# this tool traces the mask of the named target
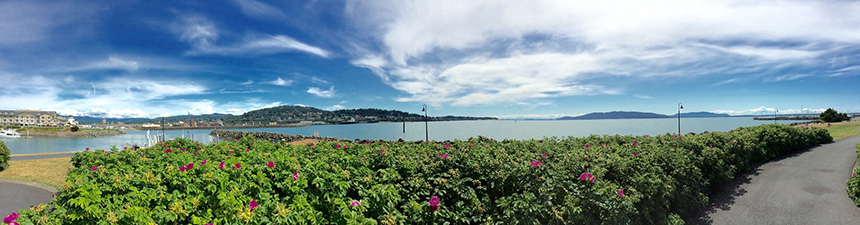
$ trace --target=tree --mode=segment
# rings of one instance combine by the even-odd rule
[[[821,113],[819,117],[820,120],[826,122],[839,122],[847,120],[851,119],[850,118],[846,113],[841,113],[841,114],[831,108],[828,108],[828,109]]]
[[[71,132],[75,132],[79,131],[79,127],[77,126],[73,126],[70,128]]]

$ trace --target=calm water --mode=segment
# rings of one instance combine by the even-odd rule
[[[660,119],[587,120],[545,121],[515,121],[511,120],[481,121],[430,122],[428,126],[430,139],[441,140],[467,139],[468,137],[483,136],[498,139],[537,139],[554,136],[575,136],[580,137],[595,134],[616,135],[653,135],[677,132],[677,119]],[[291,128],[238,129],[245,131],[260,131],[310,136],[317,132],[321,136],[349,139],[423,140],[425,135],[424,122],[405,123],[405,134],[402,123],[386,123],[339,125],[325,125]],[[86,148],[97,149],[107,149],[114,145],[121,149],[137,144],[142,146],[146,144],[146,131],[125,131],[129,134],[119,136],[84,139],[50,138],[3,139],[14,154],[81,151]],[[753,120],[752,117],[725,117],[721,118],[681,118],[681,133],[711,131],[727,131],[738,127],[751,126],[774,122]],[[212,141],[214,137],[207,135],[212,130],[173,130],[164,132],[167,138],[182,137],[190,138],[205,143]],[[782,124],[802,121],[777,121]],[[150,136],[161,133],[153,130]]]

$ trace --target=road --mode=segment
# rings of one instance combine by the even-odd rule
[[[860,208],[856,207],[846,193],[846,180],[850,177],[857,158],[855,145],[860,142],[860,135],[833,143],[827,144],[779,158],[758,167],[753,171],[740,176],[712,197],[711,202],[690,224],[860,224]]]

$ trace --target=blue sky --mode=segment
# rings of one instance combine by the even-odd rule
[[[66,114],[111,117],[145,117],[209,113],[241,114],[250,110],[281,105],[303,105],[326,109],[357,108],[392,109],[419,113],[424,103],[430,106],[430,114],[488,116],[507,118],[549,118],[603,111],[639,111],[674,114],[680,101],[688,112],[701,111],[736,114],[817,111],[831,107],[841,111],[860,112],[860,2],[854,1],[553,1],[324,1],[215,0],[211,1],[0,1],[0,109],[52,109]]]

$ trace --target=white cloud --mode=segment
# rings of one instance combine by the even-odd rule
[[[41,75],[25,76],[16,74],[0,73],[0,80],[8,81],[0,91],[0,108],[27,109],[34,106],[49,107],[44,109],[59,111],[81,115],[101,115],[113,117],[143,117],[154,114],[149,112],[173,112],[181,115],[183,111],[175,112],[189,106],[193,106],[201,100],[189,100],[183,98],[205,93],[208,88],[189,82],[183,82],[179,80],[166,81],[119,77],[95,81],[75,81],[78,79],[52,79]]]
[[[186,16],[180,22],[169,27],[172,31],[180,34],[180,40],[186,42],[193,48],[185,53],[193,55],[208,54],[226,55],[229,54],[248,54],[253,55],[268,54],[272,54],[291,51],[299,51],[323,57],[329,57],[330,53],[323,49],[300,42],[290,37],[283,35],[249,35],[243,38],[237,38],[238,40],[232,41],[229,35],[225,38],[221,38],[221,34],[215,23],[202,16]],[[232,42],[227,44],[222,44],[225,42]]]
[[[585,115],[583,114],[515,114],[513,115],[507,115],[491,116],[501,119],[556,119],[561,117],[570,116],[572,116],[570,117]]]
[[[759,107],[754,109],[740,110],[715,110],[711,112],[716,113],[723,113],[733,115],[773,115],[774,113],[781,114],[799,114],[803,113],[808,114],[818,114],[826,110],[822,108],[815,109],[813,108],[793,109],[780,109],[762,106]]]
[[[285,80],[280,77],[279,77],[275,80],[268,83],[279,86],[290,86],[295,81],[291,80]]]
[[[631,96],[642,99],[646,99],[650,100],[655,99],[652,96],[642,95],[635,94]]]
[[[336,91],[333,86],[331,88],[327,90],[323,90],[319,88],[315,87],[309,87],[308,91],[306,92],[322,98],[332,98],[336,95],[335,94]]]
[[[239,84],[242,85],[252,85],[254,82],[251,80],[249,80],[247,81]]]
[[[759,74],[758,80],[786,80],[798,77],[769,78],[775,69],[816,65],[828,62],[831,53],[841,51],[842,46],[860,43],[860,20],[844,20],[860,13],[860,2],[780,1],[682,1],[678,0],[636,1],[505,1],[493,0],[465,1],[444,0],[440,1],[395,1],[349,2],[345,11],[359,29],[364,29],[381,47],[359,47],[351,52],[354,57],[350,62],[355,66],[370,69],[387,84],[408,95],[395,100],[427,102],[438,105],[489,105],[515,103],[564,96],[622,93],[627,87],[610,85],[615,79],[665,77],[717,76]],[[727,77],[721,84],[737,82],[742,79]]]
[[[135,61],[131,60],[125,60],[120,58],[116,56],[110,56],[107,61],[96,62],[89,65],[87,68],[98,69],[120,69],[129,71],[134,72],[132,71],[137,71],[140,67],[139,63]]]
[[[279,17],[283,17],[284,15],[280,10],[272,6],[258,1],[252,0],[234,0],[233,2],[238,5],[241,11],[245,14],[252,17],[258,18]]]
[[[337,110],[344,109],[344,106],[343,106],[339,104],[334,104],[336,105],[331,105],[333,106],[329,107],[329,110]]]

